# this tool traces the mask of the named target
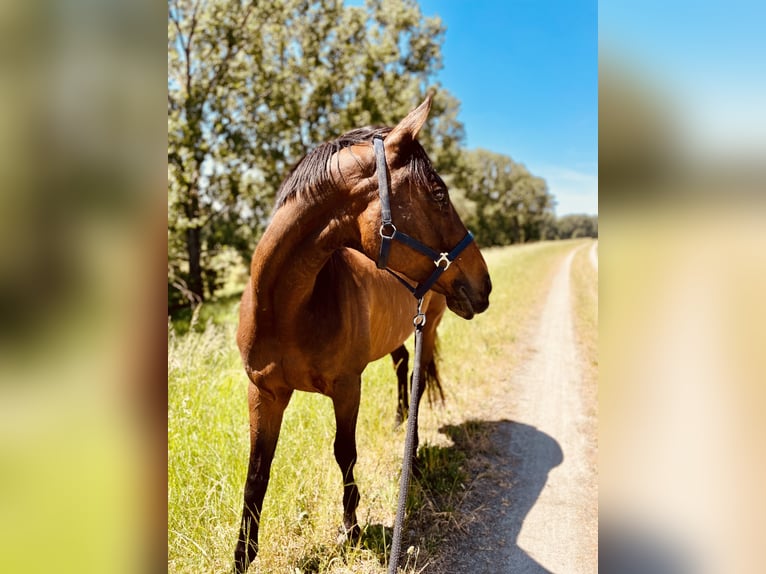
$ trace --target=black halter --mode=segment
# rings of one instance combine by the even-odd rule
[[[382,240],[377,263],[377,268],[384,269],[393,275],[418,299],[422,298],[454,260],[474,239],[472,234],[469,230],[465,236],[450,252],[437,252],[417,240],[398,230],[392,221],[389,192],[389,179],[385,156],[383,135],[374,135],[373,142],[378,175],[382,222],[379,232]],[[426,280],[413,288],[408,282],[387,267],[388,259],[392,240],[396,240],[416,250],[430,258],[433,262],[436,268]]]

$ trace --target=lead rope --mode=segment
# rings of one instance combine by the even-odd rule
[[[395,521],[391,551],[389,562],[388,574],[396,574],[401,550],[401,542],[407,495],[411,475],[415,433],[417,429],[419,403],[417,399],[419,390],[421,374],[422,331],[426,321],[426,316],[422,311],[423,297],[418,300],[417,313],[413,320],[415,328],[414,351],[414,360],[411,390],[411,401],[407,425],[397,510]]]

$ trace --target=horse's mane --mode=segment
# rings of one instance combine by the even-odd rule
[[[385,135],[392,131],[392,127],[379,126],[375,127],[365,127],[352,130],[331,141],[323,143],[299,160],[281,184],[276,197],[275,212],[289,200],[297,199],[307,201],[320,199],[337,184],[331,176],[330,163],[331,157],[340,150],[357,144],[371,142],[375,135]],[[412,148],[412,153],[409,165],[410,175],[417,184],[427,186],[438,177],[425,151],[416,140]]]

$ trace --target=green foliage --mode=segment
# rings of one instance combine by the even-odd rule
[[[555,237],[559,239],[581,238],[585,237],[598,238],[598,217],[595,215],[577,214],[561,216],[556,222],[555,227]]]
[[[454,181],[456,207],[470,227],[475,231],[478,243],[483,246],[503,245],[545,239],[545,225],[550,219],[554,205],[554,199],[547,186],[545,180],[530,173],[526,167],[507,156],[481,149],[464,152],[462,168]]]
[[[574,320],[576,326],[575,331],[577,335],[585,377],[594,387],[597,383],[598,359],[598,272],[590,260],[591,245],[587,245],[578,251],[573,261],[572,270]]]
[[[438,18],[424,18],[415,0],[369,0],[364,7],[347,6],[340,0],[274,0],[267,2],[169,0],[168,41],[168,184],[169,304],[202,300],[217,289],[221,277],[213,271],[215,258],[226,245],[248,258],[267,221],[275,193],[287,170],[313,146],[360,125],[395,123],[422,99],[429,81],[440,67],[444,28]],[[449,171],[457,164],[464,129],[457,119],[458,101],[443,89],[437,94],[423,141],[438,169]]]

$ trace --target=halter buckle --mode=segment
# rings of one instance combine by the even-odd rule
[[[443,251],[440,255],[439,259],[435,260],[434,263],[436,267],[441,267],[440,263],[445,262],[446,264],[442,269],[446,271],[449,267],[452,261],[449,258],[449,253]]]
[[[393,223],[389,222],[381,224],[379,231],[381,238],[391,240],[397,232],[397,229]],[[389,228],[392,230],[390,235],[386,235],[383,231],[387,228]]]

